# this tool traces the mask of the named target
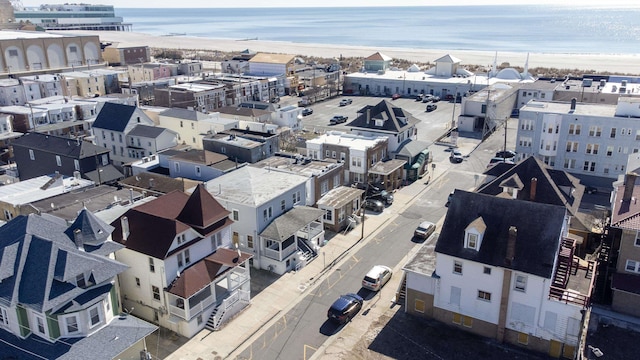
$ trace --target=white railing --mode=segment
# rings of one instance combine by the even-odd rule
[[[186,320],[190,320],[194,316],[198,314],[208,307],[215,303],[215,299],[214,296],[209,296],[202,301],[192,307],[188,306],[188,301],[189,300],[185,299],[185,308],[183,309],[173,305],[169,305],[169,310],[171,314],[176,315]]]

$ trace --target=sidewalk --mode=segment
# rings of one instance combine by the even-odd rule
[[[283,275],[276,281],[250,300],[252,304],[218,330],[214,332],[204,329],[168,357],[167,360],[194,360],[234,358],[249,344],[259,337],[261,333],[273,325],[280,317],[297,304],[301,297],[306,295],[306,290],[315,285],[325,273],[338,264],[349,253],[354,252],[377,234],[383,226],[405,210],[417,197],[422,192],[428,188],[423,181],[419,180],[394,192],[394,204],[382,213],[378,214],[367,213],[364,223],[359,224],[346,234],[338,233],[320,249],[317,258],[297,272],[290,272]],[[437,166],[429,184],[434,183],[452,165],[447,161],[437,162]]]

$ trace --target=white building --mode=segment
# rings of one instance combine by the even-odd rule
[[[549,354],[553,357],[565,356],[572,359],[579,346],[584,312],[588,312],[595,278],[595,263],[579,266],[573,259],[576,241],[568,237],[568,215],[563,207],[513,199],[506,196],[489,196],[457,190],[452,197],[442,229],[435,246],[435,265],[433,261],[433,244],[428,242],[404,268],[406,275],[406,311],[417,316],[431,317],[473,333]]]
[[[234,222],[231,227],[233,243],[238,243],[240,250],[253,254],[253,258],[251,262],[253,267],[270,270],[280,274],[300,267],[317,255],[315,248],[324,244],[324,231],[319,220],[325,213],[321,210],[305,206],[307,177],[265,169],[252,167],[245,167],[206,182],[206,189],[229,211]]]
[[[238,121],[221,117],[219,113],[204,113],[193,110],[178,108],[171,108],[160,113],[158,117],[160,126],[173,131],[178,134],[179,143],[190,146],[195,149],[203,149],[202,139],[206,136],[219,132],[237,127]]]
[[[231,240],[229,213],[200,184],[191,195],[175,191],[130,209],[111,224],[115,229],[112,239],[126,247],[116,252],[116,259],[130,267],[119,276],[123,305],[137,316],[157,323],[187,337],[192,337],[206,326],[213,330],[250,303],[250,273],[245,263],[252,255],[235,250]]]
[[[535,156],[554,169],[564,170],[571,173],[614,179],[625,172],[628,156],[640,151],[640,123],[636,120],[640,113],[639,107],[640,98],[632,97],[621,97],[617,105],[556,102],[545,102],[531,101],[521,109],[516,144],[516,150],[520,159],[530,156]]]

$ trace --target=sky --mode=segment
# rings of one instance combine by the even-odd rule
[[[21,0],[24,6],[31,7],[46,4],[81,3],[113,5],[117,8],[167,8],[178,7],[201,8],[218,8],[231,7],[235,8],[250,7],[291,7],[292,0],[244,0],[234,1],[212,0],[188,0],[183,2],[172,0],[156,0],[152,1],[146,0],[92,0],[74,1],[64,0],[60,1],[52,0]],[[396,6],[410,6],[443,5],[449,6],[458,5],[500,5],[547,4],[575,6],[577,0],[521,0],[517,1],[511,0],[325,0],[321,1],[296,2],[297,7],[321,7]],[[579,0],[580,6],[597,6],[616,7],[620,6],[631,7],[640,7],[640,0]]]

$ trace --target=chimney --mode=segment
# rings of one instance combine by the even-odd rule
[[[371,118],[370,113],[370,109],[367,109],[366,112],[366,124],[369,125]]]
[[[74,242],[78,250],[84,251],[84,244],[82,234],[80,229],[75,229],[73,235],[74,233]]]
[[[572,113],[574,110],[575,112],[576,106],[577,99],[576,98],[572,98],[571,101],[571,109]]]
[[[128,219],[125,215],[121,219],[122,237],[123,243],[127,241],[128,237],[130,234],[129,224]]]
[[[533,177],[531,180],[530,185],[530,191],[529,200],[531,201],[535,201],[537,188],[537,178]]]
[[[517,233],[517,228],[514,226],[510,226],[506,252],[505,263],[506,265],[511,266],[512,263],[515,256],[515,252]]]
[[[629,202],[632,200],[633,192],[637,175],[638,174],[634,173],[630,172],[630,173],[625,174],[624,185],[624,189],[622,201],[625,202]]]

